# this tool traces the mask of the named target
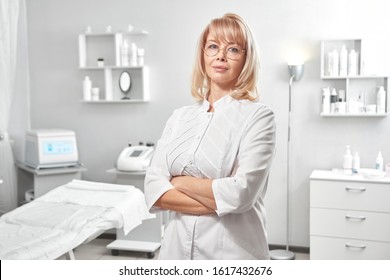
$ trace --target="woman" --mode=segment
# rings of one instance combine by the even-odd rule
[[[256,81],[258,69],[258,61],[253,37],[249,28],[241,18],[234,14],[226,14],[221,18],[213,19],[200,36],[197,58],[193,73],[192,94],[199,103],[175,110],[169,119],[157,145],[154,157],[145,179],[145,194],[147,204],[151,211],[170,210],[159,258],[166,259],[269,259],[269,254],[265,226],[265,213],[263,203],[275,142],[275,129],[273,112],[264,104],[255,102],[257,98]]]

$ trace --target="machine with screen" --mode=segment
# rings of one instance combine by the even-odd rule
[[[78,164],[78,153],[75,132],[67,130],[55,129],[42,129],[38,130],[29,131],[26,133],[25,150],[25,164],[36,169],[45,168],[52,168],[70,166],[74,166]]]
[[[116,168],[120,171],[142,171],[146,170],[149,166],[153,155],[153,147],[147,146],[131,146],[124,149],[120,154],[117,160],[117,164]]]

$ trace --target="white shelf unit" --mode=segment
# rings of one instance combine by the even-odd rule
[[[388,115],[389,109],[388,97],[389,83],[388,76],[378,75],[364,75],[364,43],[362,39],[347,39],[343,40],[326,40],[321,42],[321,79],[331,82],[330,88],[336,88],[336,90],[344,90],[347,104],[349,103],[350,98],[355,98],[356,100],[361,93],[364,98],[365,105],[376,104],[376,94],[378,86],[383,86],[386,92],[386,106],[385,113],[347,113],[343,114],[337,113],[321,113],[320,115],[324,117],[384,117]],[[329,69],[327,60],[328,56],[328,53],[334,50],[340,51],[343,45],[345,45],[348,52],[353,49],[357,52],[357,75],[335,76],[329,76]]]
[[[141,42],[140,36],[149,34],[145,31],[131,31],[133,32],[100,33],[79,34],[78,40],[79,44],[79,69],[85,72],[86,76],[90,76],[92,83],[92,87],[100,87],[99,100],[95,101],[91,101],[81,100],[82,103],[102,104],[135,103],[146,102],[150,100],[149,93],[148,66],[121,66],[121,54],[120,50],[123,42],[126,38],[130,42],[136,42],[138,47]],[[119,76],[124,70],[130,73],[132,85],[129,94],[130,99],[122,99],[123,95],[119,88]],[[99,58],[104,58],[104,66],[100,67],[96,64]]]

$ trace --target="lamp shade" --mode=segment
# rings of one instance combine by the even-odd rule
[[[299,64],[301,65],[288,65],[289,73],[290,73],[290,77],[293,77],[293,80],[296,81],[300,80],[301,76],[302,77],[304,70],[304,64]]]

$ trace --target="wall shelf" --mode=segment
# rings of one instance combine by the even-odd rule
[[[321,113],[320,116],[325,117],[385,117],[389,114],[386,113],[384,114],[372,113],[368,113],[352,114],[348,113],[344,114],[338,113]]]
[[[97,87],[100,89],[99,96],[99,100],[82,100],[83,103],[100,104],[112,104],[125,103],[123,104],[149,102],[148,77],[148,67],[143,65],[132,66],[121,64],[121,46],[125,40],[131,43],[136,43],[137,47],[142,46],[142,37],[149,33],[144,30],[134,30],[130,32],[119,32],[91,33],[79,34],[78,38],[79,52],[79,69],[85,72],[85,76],[89,76],[92,83],[92,87]],[[129,72],[131,79],[131,88],[129,94],[130,100],[122,100],[123,95],[119,88],[119,80],[120,74],[124,71]],[[96,61],[100,58],[104,58],[104,66],[98,66]]]
[[[325,117],[385,117],[388,115],[389,107],[388,101],[389,81],[388,76],[378,75],[364,75],[364,43],[362,39],[339,39],[337,40],[326,40],[321,42],[321,64],[320,75],[322,80],[330,81],[330,89],[335,88],[337,93],[341,90],[345,92],[345,100],[343,100],[347,105],[347,111],[345,114],[337,113],[321,113],[320,116]],[[356,68],[356,72],[354,71],[350,75],[349,68],[349,64],[347,67],[347,75],[340,76],[338,71],[335,72],[332,68],[330,60],[331,53],[336,50],[339,54],[343,46],[345,46],[348,54],[349,54],[352,49],[357,53]],[[382,85],[386,92],[385,113],[355,113],[355,111],[350,110],[351,113],[348,112],[349,105],[352,98],[356,101],[361,98],[365,105],[376,105],[376,98],[377,88]],[[349,57],[348,55],[347,63],[349,62]],[[340,96],[336,98],[339,100]]]

